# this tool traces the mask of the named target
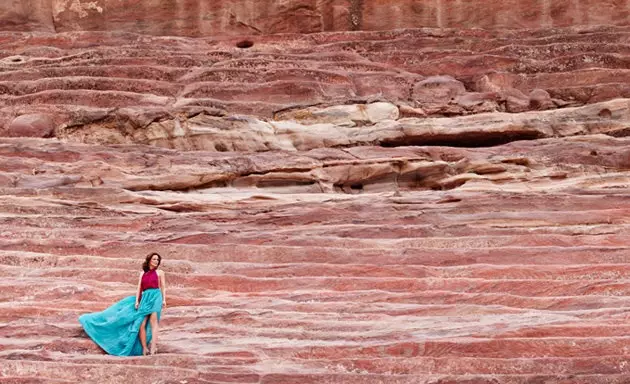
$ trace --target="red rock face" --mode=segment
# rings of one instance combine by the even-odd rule
[[[562,2],[545,0],[527,1],[514,0],[494,1],[433,0],[427,1],[401,0],[397,1],[377,0],[363,0],[361,10],[361,28],[368,30],[417,27],[502,28],[527,28],[556,27],[582,25],[627,25],[629,14],[628,2],[615,0],[595,1],[570,1]]]
[[[414,1],[212,2],[42,1],[2,3],[0,45],[0,383],[328,383],[332,384],[539,383],[626,384],[630,375],[628,343],[630,195],[630,78],[627,15],[624,2],[518,2]],[[84,334],[76,318],[82,313],[98,311],[133,292],[144,255],[156,251],[162,253],[168,288],[157,356],[120,359],[107,356]],[[387,30],[419,25],[477,27]],[[340,31],[307,34],[269,32]]]
[[[413,0],[386,1],[382,0],[292,0],[288,1],[252,0],[209,1],[203,0],[25,0],[0,4],[0,28],[6,30],[42,31],[55,32],[86,30],[122,31],[158,35],[203,36],[285,33],[307,33],[329,31],[368,30],[388,30],[402,28],[434,27],[481,28],[523,28],[562,27],[580,25],[627,25],[630,8],[626,0],[589,0],[559,2],[546,0],[528,1],[511,0],[507,1],[477,0],[472,1],[444,0],[417,1]]]
[[[24,130],[24,124],[16,125],[24,115],[45,115],[51,122],[30,130],[26,136],[54,136],[75,141],[99,143],[143,143],[183,149],[230,150],[306,149],[363,142],[430,143],[403,127],[414,126],[427,130],[427,116],[445,128],[473,122],[477,129],[511,131],[515,137],[537,138],[608,132],[622,136],[628,113],[626,102],[612,100],[629,95],[627,63],[629,52],[625,43],[628,27],[588,27],[532,31],[437,30],[431,29],[388,32],[345,32],[328,34],[255,36],[216,40],[89,32],[54,34],[5,33],[0,78],[2,90],[0,112],[3,136],[14,136]],[[481,113],[515,113],[539,111],[554,123],[547,127],[534,115],[511,116],[473,117]],[[449,142],[452,138],[435,136],[433,142]],[[225,128],[220,130],[202,128],[211,123]],[[575,127],[562,123],[574,115]],[[250,120],[233,118],[234,114],[250,115]],[[253,136],[242,132],[254,127],[257,133]],[[235,138],[227,128],[241,130]],[[247,41],[252,44],[247,48],[237,47]],[[382,133],[370,137],[371,129]]]
[[[537,379],[549,382],[622,383],[629,373],[625,360],[626,347],[629,262],[627,244],[629,140],[600,136],[584,136],[576,138],[523,141],[487,148],[409,147],[385,148],[368,146],[295,152],[246,153],[186,152],[142,146],[104,146],[62,143],[40,139],[0,139],[2,182],[0,249],[1,301],[0,378],[13,382],[90,381],[96,377],[105,382],[160,380],[195,382],[430,383],[436,380],[455,383],[527,383]],[[83,334],[75,318],[81,313],[103,309],[111,302],[132,292],[143,254],[156,250],[163,254],[169,286],[158,357],[108,358]]]

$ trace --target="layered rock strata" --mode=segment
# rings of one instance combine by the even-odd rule
[[[630,3],[626,0],[521,1],[517,0],[496,1],[486,0],[420,0],[291,0],[286,1],[248,0],[209,1],[205,0],[23,0],[0,3],[0,30],[59,32],[83,30],[120,31],[158,35],[185,36],[202,36],[287,33],[309,33],[330,31],[377,30],[426,27],[441,28],[497,28],[501,29],[559,27],[579,25],[628,25]]]
[[[630,163],[627,27],[572,28],[530,31],[444,30],[433,29],[213,38],[153,37],[121,32],[5,33],[0,36],[0,300],[0,381],[12,383],[139,382],[182,383],[589,383],[627,383],[630,375],[627,333],[630,263],[628,250]],[[141,258],[153,250],[162,253],[169,287],[158,356],[121,359],[107,356],[86,337],[76,320],[79,314],[100,310],[134,291]]]
[[[4,136],[56,137],[73,141],[116,144],[141,143],[177,148],[210,150],[310,149],[285,140],[287,135],[333,138],[327,146],[354,145],[367,139],[380,142],[370,131],[384,132],[385,136],[405,136],[401,131],[417,132],[446,129],[465,126],[478,132],[480,126],[502,131],[515,130],[516,137],[535,138],[590,133],[609,133],[619,137],[627,119],[626,103],[612,100],[630,96],[627,79],[627,27],[590,29],[578,28],[537,31],[492,32],[477,30],[414,30],[306,35],[283,35],[252,38],[250,48],[237,48],[242,39],[190,39],[104,33],[29,34],[5,32],[1,48],[5,56],[0,61],[0,126]],[[531,111],[546,111],[539,114],[514,114]],[[384,140],[405,142],[405,137]]]
[[[0,343],[1,377],[12,382],[137,381],[219,383],[335,382],[380,383],[528,383],[532,382],[621,383],[628,378],[626,339],[629,261],[626,242],[629,210],[630,157],[628,139],[593,135],[517,142],[490,148],[417,147],[363,147],[258,154],[187,152],[141,146],[101,146],[63,143],[42,139],[1,139],[1,195],[0,270],[2,274]],[[132,292],[139,259],[150,250],[164,253],[169,285],[169,306],[164,315],[160,356],[124,359],[106,357],[83,333],[75,318],[81,313],[95,311]]]

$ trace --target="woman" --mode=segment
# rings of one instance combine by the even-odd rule
[[[163,272],[157,268],[161,265],[161,256],[156,253],[150,253],[146,258],[142,266],[143,270],[140,274],[136,295],[127,297],[101,312],[81,315],[79,320],[88,335],[102,348],[109,354],[120,356],[145,355],[157,353],[158,325],[161,315],[162,308],[166,307],[165,290],[165,277]],[[148,342],[151,347],[146,347]]]

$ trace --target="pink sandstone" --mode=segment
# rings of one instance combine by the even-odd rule
[[[630,376],[628,341],[630,198],[630,87],[627,2],[352,1],[218,2],[130,0],[33,0],[0,4],[0,158],[0,383],[121,382],[307,384],[628,383]],[[101,309],[132,293],[142,257],[153,250],[162,253],[169,286],[158,356],[121,359],[107,356],[83,333],[76,316]]]
[[[562,2],[544,1],[503,1],[479,0],[465,1],[443,0],[422,1],[402,0],[385,1],[381,0],[290,0],[281,2],[266,0],[235,0],[210,2],[203,0],[175,0],[167,2],[160,0],[24,0],[0,4],[0,28],[7,30],[62,32],[81,30],[97,30],[120,31],[158,35],[203,36],[286,33],[308,33],[328,31],[369,30],[386,30],[423,27],[438,28],[541,28],[580,25],[627,25],[630,6],[627,0],[589,0]]]

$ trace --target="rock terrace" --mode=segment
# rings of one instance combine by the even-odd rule
[[[140,382],[165,383],[359,383],[364,384],[471,383],[627,383],[629,379],[630,255],[627,243],[630,225],[630,99],[628,95],[628,26],[607,26],[504,31],[434,29],[206,38],[159,37],[123,32],[7,32],[0,34],[0,278],[0,381],[9,383]],[[143,256],[152,251],[162,253],[169,286],[159,356],[120,359],[106,355],[87,338],[77,321],[78,314],[100,310],[132,292]]]

